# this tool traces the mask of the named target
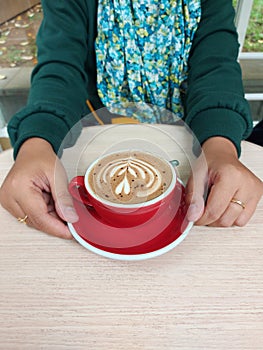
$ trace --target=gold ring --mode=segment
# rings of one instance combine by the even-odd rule
[[[28,217],[28,215],[24,215],[26,216],[24,218],[20,218],[20,216],[17,220],[21,223],[27,224],[26,223],[26,221]]]
[[[245,209],[246,208],[245,204],[241,201],[235,198],[232,198],[231,202],[237,204],[243,208],[241,209]]]

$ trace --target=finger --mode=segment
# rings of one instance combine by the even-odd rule
[[[256,209],[258,203],[261,197],[261,192],[255,193],[253,191],[249,193],[249,198],[247,193],[243,187],[242,189],[237,191],[231,198],[228,207],[218,220],[208,226],[216,226],[229,227],[234,225],[239,226],[243,226],[247,224],[247,223],[253,215]],[[234,202],[233,199],[236,199],[242,203]],[[245,206],[243,208],[242,202]]]
[[[53,236],[60,238],[69,240],[73,239],[73,238],[69,230],[66,225],[62,222],[60,218],[54,217],[51,213],[46,215],[42,215],[41,220],[39,220],[35,217],[34,216],[32,220],[30,216],[27,217],[26,222],[27,226],[36,229]],[[49,227],[45,224],[48,220],[51,226],[52,225],[54,227]]]
[[[68,190],[68,182],[66,173],[63,167],[57,162],[54,181],[51,181],[50,186],[51,184],[51,190],[57,212],[60,217],[64,220],[71,223],[77,222],[79,219],[74,207],[72,198]]]
[[[30,219],[31,214],[28,215],[15,200],[11,203],[5,203],[4,208],[9,211],[11,215],[13,215],[19,222],[19,219],[23,219],[27,216],[26,220],[21,222],[27,224],[27,226],[34,228],[39,229],[35,223]],[[49,215],[51,215],[59,221],[61,221],[57,215],[54,209],[54,204],[53,206],[52,203],[47,205],[47,211]],[[55,235],[62,238],[71,239],[72,237],[70,233],[66,231],[66,237],[61,230],[56,234]],[[45,196],[44,194],[45,201],[51,202],[48,199],[48,194],[46,194]],[[54,232],[49,230],[42,230],[48,233],[53,234],[54,236]],[[50,218],[47,219],[50,220]],[[63,226],[65,226],[64,223]],[[63,230],[64,232],[64,227]]]
[[[27,223],[28,225],[46,233],[62,238],[67,239],[72,239],[72,236],[68,228],[65,224],[61,219],[53,215],[49,212],[48,207],[44,200],[41,192],[33,189],[30,193],[30,201],[19,202],[19,204],[22,209],[28,216]]]
[[[230,201],[228,208],[226,210],[220,218],[209,226],[214,226],[229,227],[234,225],[239,226],[245,226],[252,216],[256,209],[258,201],[254,197],[246,202],[245,201],[242,203],[246,203],[244,208],[240,205],[236,203]],[[236,195],[235,193],[235,198],[243,198],[241,194],[237,193]]]
[[[242,227],[243,226],[245,226],[253,215],[255,211],[259,200],[256,198],[252,198],[246,203],[245,204],[245,209],[242,210],[240,215],[237,218],[234,223],[234,225]]]
[[[233,183],[226,181],[221,177],[220,179],[215,181],[213,185],[211,186],[207,200],[205,209],[203,214],[196,224],[199,225],[209,225],[217,221],[223,214],[226,210],[231,200],[234,196],[236,191],[236,187],[233,187]]]
[[[230,200],[230,202],[224,213],[223,213],[220,218],[207,226],[218,227],[229,227],[233,226],[235,222],[244,210],[241,206],[231,202]]]
[[[14,201],[12,204],[6,203],[3,206],[6,210],[10,212],[10,214],[16,218],[17,220],[25,218],[26,214],[25,213],[17,202]]]
[[[204,196],[206,192],[207,184],[207,173],[203,171],[195,171],[190,177],[187,184],[186,189],[186,195],[185,199],[188,206],[187,217],[188,220],[194,222],[198,220],[202,215],[204,210]]]

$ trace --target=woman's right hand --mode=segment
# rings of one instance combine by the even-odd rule
[[[72,199],[68,191],[68,184],[66,172],[63,166],[48,142],[40,138],[31,138],[24,142],[20,149],[14,164],[7,176],[0,190],[0,204],[16,218],[24,218],[27,214],[26,224],[39,230],[55,236],[67,239],[71,239],[72,237],[65,222],[75,222],[79,219],[74,209]]]

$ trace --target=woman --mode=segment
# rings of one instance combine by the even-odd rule
[[[150,119],[136,115],[143,122],[163,122],[174,123],[173,119],[163,120],[163,113],[156,114],[156,110],[170,109],[176,117],[182,117],[195,134],[202,146],[208,165],[208,175],[198,160],[195,167],[195,188],[192,176],[187,184],[188,218],[197,224],[218,226],[245,225],[252,215],[263,192],[262,182],[238,161],[241,140],[247,137],[251,131],[252,123],[247,102],[244,100],[240,68],[237,62],[238,48],[237,34],[233,23],[234,13],[231,0],[164,0],[160,1],[152,0],[87,0],[63,1],[43,0],[44,19],[38,35],[38,63],[32,75],[32,84],[27,106],[13,117],[9,125],[9,133],[14,149],[15,163],[1,188],[0,199],[3,206],[22,222],[53,235],[65,238],[71,237],[64,221],[75,222],[78,218],[67,190],[67,179],[62,165],[55,169],[59,147],[67,134],[68,146],[73,144],[77,136],[71,132],[73,127],[88,110],[85,103],[88,98],[95,109],[112,106],[118,108],[119,103],[133,102],[154,105]],[[183,111],[180,91],[187,79]],[[209,194],[205,204],[204,195],[207,183],[209,187]],[[54,171],[60,180],[54,189]],[[107,122],[112,118],[109,112],[103,116]]]

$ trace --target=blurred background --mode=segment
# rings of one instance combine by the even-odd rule
[[[26,103],[30,82],[30,75],[33,68],[37,62],[37,49],[35,43],[36,35],[42,19],[43,15],[42,9],[40,1],[35,0],[0,0],[0,112],[0,150],[9,147],[7,137],[6,126],[12,115]],[[244,85],[247,98],[250,104],[253,118],[255,125],[263,119],[263,34],[262,30],[263,6],[263,0],[234,0],[233,3],[236,9],[236,23],[239,34],[239,39],[241,47],[239,60],[242,68]]]

